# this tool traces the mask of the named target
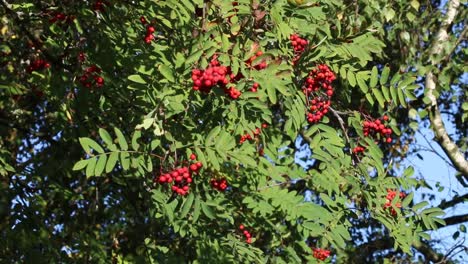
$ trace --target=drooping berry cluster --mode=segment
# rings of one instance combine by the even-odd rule
[[[167,173],[161,175],[155,178],[154,181],[161,184],[172,184],[171,189],[176,194],[183,196],[189,193],[190,185],[193,181],[192,175],[197,174],[202,166],[202,163],[197,161],[189,166],[183,166],[175,169]],[[197,158],[195,157],[193,160]]]
[[[388,121],[389,119],[388,115],[384,115],[381,119],[367,121],[367,120],[363,122],[363,130],[364,136],[374,136],[378,135],[382,138],[384,142],[388,143],[392,143],[391,134],[393,133],[392,129],[387,126],[384,122]]]
[[[315,123],[319,122],[328,111],[331,103],[330,99],[334,92],[331,83],[336,79],[335,75],[326,64],[321,64],[311,71],[306,79],[302,88],[304,92],[309,103],[309,110],[307,114],[307,119],[309,123]]]
[[[377,140],[377,139],[381,138],[383,142],[388,144],[392,142],[391,134],[393,133],[392,129],[388,127],[387,121],[391,119],[385,114],[382,118],[374,120],[365,120],[363,123],[363,133],[365,137],[371,137]],[[365,151],[366,147],[359,145],[352,149],[353,153],[357,154]]]
[[[308,40],[302,38],[298,35],[296,34],[292,34],[290,37],[291,45],[293,46],[294,54],[293,60],[292,62],[294,66],[304,51],[308,44]]]
[[[195,69],[192,70],[193,90],[209,93],[214,86],[218,85],[224,88],[229,83],[228,76],[229,76],[227,67],[221,65],[215,56],[211,61],[209,66],[205,70]]]
[[[80,76],[79,81],[82,85],[88,88],[90,88],[94,87],[99,88],[103,86],[104,84],[104,79],[103,77],[99,75],[102,71],[98,66],[94,65],[90,66],[91,67],[86,68],[85,72]]]
[[[252,242],[251,236],[252,237],[251,233],[247,230],[246,231],[244,225],[241,224],[239,227],[239,229],[243,232],[243,236],[244,235],[246,239],[246,243],[251,244],[249,243],[253,243]]]
[[[224,178],[218,179],[212,178],[210,182],[211,186],[215,189],[222,192],[226,190],[228,186],[227,180]]]
[[[397,215],[397,211],[392,207],[392,203],[393,201],[397,195],[397,191],[388,189],[387,192],[385,203],[383,207],[385,209],[389,208],[390,212],[393,216],[395,216]],[[399,198],[402,199],[406,197],[406,195],[404,192],[400,192],[399,194]],[[396,202],[394,207],[401,208],[401,202]]]
[[[143,25],[147,25],[146,27],[146,31],[144,39],[145,43],[149,44],[154,40],[154,36],[153,34],[155,31],[155,27],[147,22],[146,18],[143,16],[140,17],[140,21]]]
[[[314,248],[313,251],[313,257],[317,259],[322,261],[329,257],[331,252],[331,251],[319,248]]]
[[[217,86],[221,88],[227,96],[233,99],[238,99],[242,94],[242,92],[236,88],[235,84],[244,77],[241,72],[234,74],[231,70],[230,66],[221,65],[217,58],[216,54],[211,60],[209,66],[205,69],[193,69],[192,72],[193,90],[209,93],[213,87]],[[245,62],[247,66],[257,70],[262,70],[266,68],[267,64],[266,60],[256,61],[258,57],[263,55],[263,51],[258,51]],[[256,92],[259,86],[259,83],[254,83],[250,90]]]
[[[32,61],[28,67],[27,66],[27,71],[30,73],[34,71],[38,71],[43,70],[49,68],[50,68],[51,64],[46,61],[42,59],[37,59],[33,61]]]
[[[258,137],[261,133],[261,128],[256,128],[252,133],[254,137],[251,136],[251,134],[247,133],[241,136],[239,143],[240,144],[241,144],[248,140],[253,140],[258,138]],[[268,126],[269,125],[265,124],[266,123],[262,124],[262,128],[267,128]]]

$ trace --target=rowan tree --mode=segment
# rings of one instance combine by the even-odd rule
[[[450,164],[459,172],[457,179],[465,185],[468,176],[467,147],[467,93],[460,79],[466,69],[466,4],[451,0],[439,9],[440,1],[348,1],[250,0],[228,1],[177,0],[159,1],[1,1],[0,116],[1,233],[0,260],[9,263],[51,262],[134,263],[308,263],[335,262],[344,263],[425,261],[442,262],[448,257],[433,249],[427,232],[445,224],[442,210],[465,201],[466,194],[433,208],[426,202],[413,202],[414,194],[428,183],[413,176],[414,168],[401,165],[414,149],[413,138],[420,127],[431,127]],[[456,132],[449,137],[442,116],[443,111],[449,113]],[[461,216],[447,224],[458,224],[467,219]]]

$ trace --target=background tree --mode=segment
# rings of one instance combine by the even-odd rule
[[[444,224],[457,224],[467,220],[465,215],[442,219],[443,210],[465,201],[465,194],[430,209],[427,202],[413,203],[414,192],[427,185],[426,181],[412,177],[415,169],[401,166],[414,149],[414,135],[423,125],[432,129],[449,162],[458,172],[458,181],[467,185],[467,92],[460,81],[465,68],[467,6],[454,0],[439,8],[440,2],[398,1],[247,1],[2,1],[0,107],[1,238],[0,257],[3,262],[159,262],[193,262],[197,263],[256,262],[294,263],[332,261],[345,263],[431,261],[449,261],[448,256],[433,250],[427,231]],[[449,136],[441,115],[448,112],[456,133]]]

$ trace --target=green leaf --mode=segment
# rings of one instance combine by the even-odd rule
[[[99,128],[99,132],[101,139],[105,142],[107,146],[112,145],[113,145],[113,140],[111,136],[105,129],[101,128]]]
[[[185,218],[186,214],[187,215],[191,208],[194,201],[194,196],[193,192],[190,192],[188,196],[186,198],[184,202],[181,210],[179,216],[181,218]]]
[[[356,85],[356,80],[355,76],[353,72],[349,70],[347,73],[347,77],[349,84],[353,87],[357,86]]]
[[[400,88],[398,88],[397,91],[399,99],[400,104],[405,108],[407,107],[405,96],[404,97],[403,90]]]
[[[76,171],[79,170],[80,170],[86,167],[89,161],[88,159],[84,159],[86,160],[81,160],[76,163],[75,164],[72,170]]]
[[[117,140],[120,146],[121,150],[125,150],[124,151],[128,150],[128,145],[124,135],[123,134],[118,128],[114,127],[114,131],[117,137]]]
[[[216,217],[214,212],[210,206],[205,203],[201,203],[201,208],[205,216],[206,216],[211,219],[215,219]]]
[[[105,170],[107,174],[108,173],[111,172],[114,168],[119,157],[119,152],[112,152],[109,156],[106,166]]]
[[[79,141],[84,150],[89,154],[91,153],[91,148],[99,153],[104,153],[104,150],[98,143],[91,139],[86,137],[82,137],[78,139],[80,140]]]
[[[266,90],[267,90],[267,94],[269,99],[272,104],[276,104],[277,100],[276,90],[274,86],[272,85],[267,85]]]
[[[171,68],[166,65],[163,64],[159,66],[159,70],[162,75],[168,80],[171,82],[175,82],[175,80],[172,68]]]
[[[385,66],[382,72],[380,80],[380,83],[382,86],[386,84],[387,83],[390,71],[390,68],[387,66]]]
[[[97,162],[97,157],[92,157],[94,158],[90,158],[89,161],[88,166],[86,168],[86,176],[89,177],[94,176],[95,167]]]
[[[106,165],[107,160],[107,156],[105,155],[100,155],[98,161],[97,161],[94,174],[96,175],[94,176],[100,176],[104,170]]]
[[[205,146],[211,146],[215,144],[215,140],[214,140],[216,136],[220,133],[221,129],[221,127],[220,126],[216,126],[210,131],[206,137],[205,142]]]
[[[128,75],[128,79],[131,81],[136,82],[134,83],[146,84],[146,81],[139,75],[130,75],[129,77]]]
[[[412,210],[416,211],[425,207],[430,204],[426,201],[421,201],[423,202],[418,203],[414,205],[413,204]]]
[[[214,170],[220,170],[220,164],[219,164],[217,156],[216,156],[214,151],[211,149],[206,149],[206,152],[209,160],[212,165],[212,166]]]
[[[360,78],[359,79],[359,75],[357,75],[358,79],[357,77],[357,83],[359,87],[363,93],[367,93],[369,88],[368,87],[364,79]]]
[[[385,101],[380,90],[376,89],[372,89],[372,91],[379,104],[383,109],[385,105]]]
[[[140,143],[139,145],[138,140],[141,136],[141,131],[137,130],[136,130],[133,135],[132,138],[131,145],[133,150],[138,151],[138,150],[140,146]]]
[[[128,170],[130,166],[130,154],[127,152],[121,152],[120,155],[120,160],[122,167],[124,170]]]
[[[200,215],[201,209],[201,203],[199,197],[196,197],[194,204],[194,208],[192,216],[192,222],[197,222],[198,219]]]
[[[376,66],[375,65],[372,69],[371,75],[370,82],[369,86],[372,88],[375,88],[378,82],[378,70]]]
[[[406,196],[402,202],[402,207],[408,207],[409,204],[413,201],[414,193],[415,192],[412,192],[410,193]]]

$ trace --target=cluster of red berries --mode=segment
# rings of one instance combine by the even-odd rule
[[[385,114],[380,121],[380,119],[368,121],[364,121],[363,124],[363,130],[364,136],[369,136],[378,134],[383,138],[385,143],[390,143],[393,141],[392,140],[390,136],[393,132],[391,128],[388,127],[383,123],[389,120],[389,117]]]
[[[234,84],[244,77],[240,72],[236,74],[232,73],[231,68],[228,66],[221,65],[217,58],[217,55],[214,55],[210,62],[209,66],[205,69],[193,69],[192,72],[193,90],[209,93],[213,87],[218,86],[223,89],[226,95],[233,99],[238,99],[242,94],[234,85],[228,86],[229,83]],[[263,55],[263,51],[257,51],[253,56],[248,59],[245,63],[249,66],[257,70],[265,69],[267,66],[266,59],[259,62],[254,62],[258,57]],[[259,83],[254,83],[250,91],[256,92],[259,86]]]
[[[363,132],[364,136],[368,137],[369,136],[373,136],[377,135],[381,137],[385,143],[391,143],[392,141],[391,137],[390,137],[393,132],[391,128],[388,127],[385,123],[385,122],[389,121],[389,117],[385,114],[381,119],[371,120],[369,121],[367,120],[363,122]],[[361,146],[357,146],[352,150],[354,154],[361,153],[365,151],[365,147]]]
[[[239,227],[239,228],[243,233],[246,239],[246,243],[250,244],[251,242],[252,244],[252,240],[251,238],[252,236],[250,232],[246,230],[245,229],[244,225],[241,224]]]
[[[293,46],[294,54],[293,60],[292,62],[294,66],[299,59],[301,55],[304,51],[309,42],[308,41],[308,40],[302,38],[298,35],[296,34],[292,34],[290,37],[291,45]]]
[[[258,70],[262,70],[266,68],[267,66],[267,62],[264,60],[261,61],[256,63],[255,65],[252,65],[257,58],[263,55],[263,52],[261,51],[257,51],[254,55],[247,60],[246,63],[248,66],[252,66],[254,69]]]
[[[214,56],[209,65],[205,70],[195,69],[192,70],[193,90],[209,93],[214,86],[218,85],[224,89],[229,82],[228,76],[230,75],[230,70],[225,66],[220,65],[219,61],[217,60],[217,56]]]
[[[60,24],[71,23],[76,17],[72,15],[66,15],[63,13],[59,12],[54,14],[53,13],[52,18],[49,19],[50,24],[51,23],[58,23]]]
[[[222,192],[226,190],[228,186],[227,180],[224,178],[218,179],[212,178],[210,182],[211,186],[215,189]]]
[[[386,200],[386,201],[383,207],[384,207],[384,209],[390,208],[390,213],[394,216],[398,215],[397,214],[396,210],[392,207],[392,203],[395,198],[397,195],[397,191],[388,189],[387,191]],[[399,194],[399,198],[402,199],[407,196],[406,195],[404,192],[400,192]],[[401,208],[401,202],[396,202],[395,205],[397,208]]]
[[[83,75],[80,76],[79,80],[82,85],[88,88],[90,88],[93,86],[99,88],[103,86],[104,84],[104,78],[98,74],[102,73],[101,69],[97,66],[95,65],[91,65],[93,66],[88,67],[83,74]]]
[[[177,194],[183,196],[189,193],[190,184],[193,182],[192,174],[197,174],[202,166],[202,163],[198,161],[195,161],[196,157],[193,153],[190,157],[191,160],[195,162],[190,165],[177,168],[169,172],[161,175],[153,180],[153,181],[162,184],[173,184],[171,187],[172,191]]]
[[[109,5],[111,4],[107,1],[101,1],[100,0],[96,1],[93,5],[93,10],[97,11],[98,12],[104,12],[105,10],[105,5]]]
[[[49,68],[50,68],[51,64],[46,61],[42,59],[37,59],[33,61],[32,61],[28,67],[27,66],[27,71],[30,73],[34,71],[38,71],[43,70]]]
[[[328,111],[331,103],[330,99],[334,92],[331,83],[336,79],[335,75],[326,64],[317,65],[317,69],[313,69],[305,80],[304,84],[302,88],[305,94],[310,106],[309,111],[307,114],[307,119],[309,123],[315,123],[319,122]]]
[[[245,134],[241,136],[239,143],[240,144],[241,144],[248,140],[252,140],[258,138],[258,137],[261,133],[261,128],[256,128],[253,132],[253,137],[248,133]],[[266,123],[262,124],[262,128],[267,128],[268,126],[269,125],[265,124]]]
[[[330,250],[327,250],[319,248],[314,248],[313,251],[313,257],[317,259],[322,261],[329,257],[331,252]]]
[[[153,39],[154,41],[154,37],[153,33],[155,32],[155,27],[151,25],[148,25],[146,28],[146,33],[144,39],[145,43],[149,44]],[[140,18],[140,22],[144,25],[146,25],[148,23],[145,17],[141,16]]]
[[[255,82],[256,83],[253,83],[252,87],[250,89],[251,92],[257,92],[258,88],[259,88],[259,84]]]
[[[359,153],[361,153],[365,151],[365,148],[362,146],[357,146],[353,148],[352,152],[356,154]]]

